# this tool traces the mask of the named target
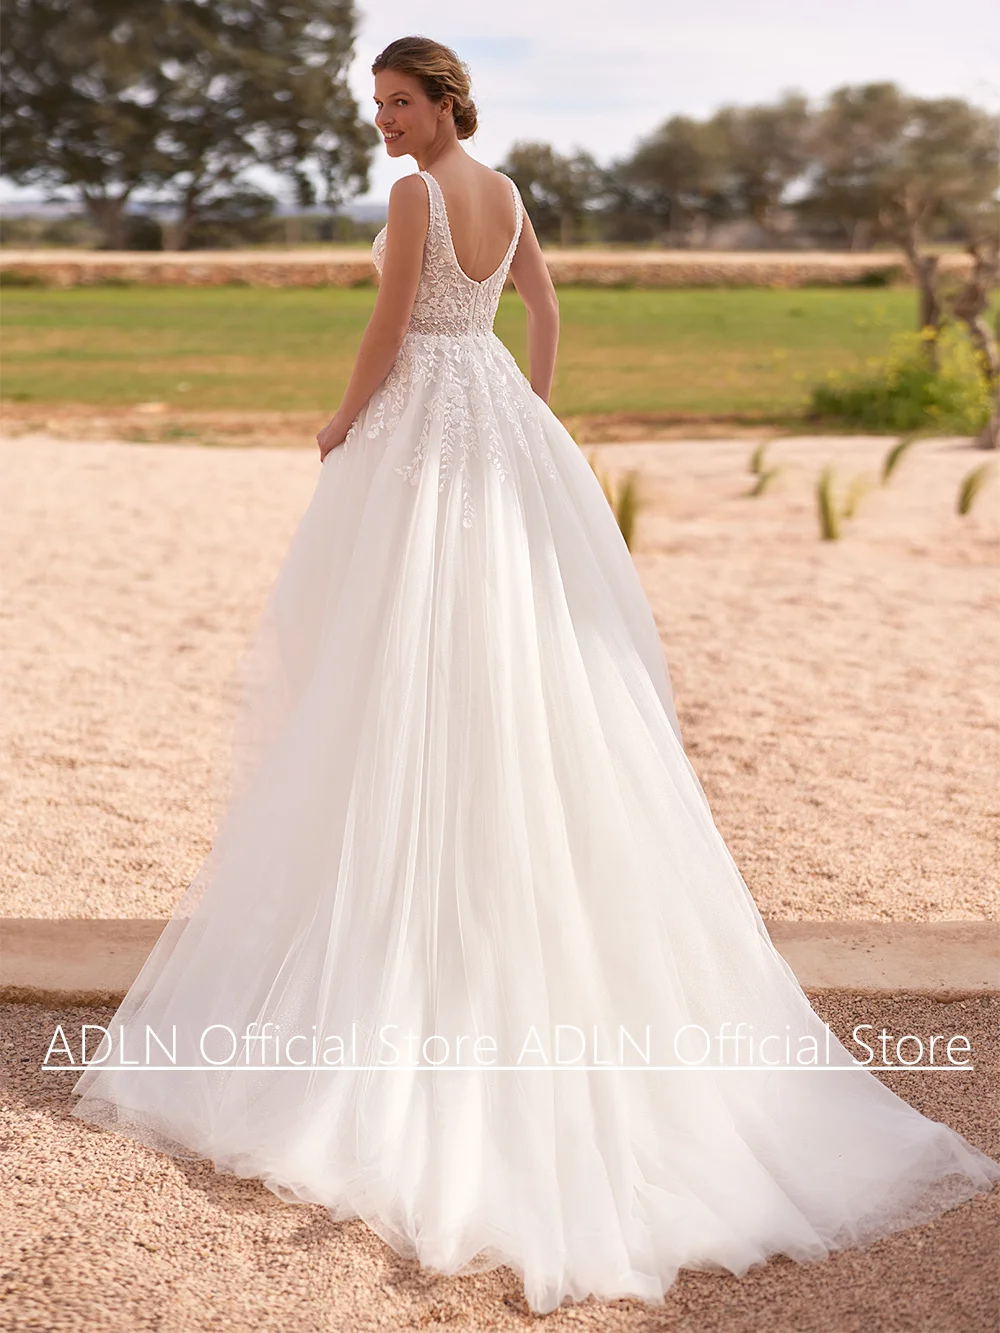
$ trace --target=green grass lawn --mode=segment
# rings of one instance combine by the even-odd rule
[[[303,410],[325,412],[335,407],[374,299],[373,289],[132,288],[8,289],[3,296],[4,348],[3,397],[18,402],[122,406],[157,400],[175,409]],[[704,290],[624,290],[561,288],[562,340],[552,407],[561,414],[667,413],[788,419],[803,410],[810,386],[827,372],[884,352],[892,333],[914,326],[915,296],[907,289]],[[525,366],[524,309],[514,294],[503,297],[496,331]]]

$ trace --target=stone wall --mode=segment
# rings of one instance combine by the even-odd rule
[[[230,251],[165,253],[156,252],[0,251],[0,279],[4,284],[64,288],[88,285],[250,286],[257,287],[349,287],[373,283],[375,274],[366,250],[328,248],[320,250],[277,252]],[[557,285],[663,288],[760,286],[779,288],[852,285],[887,285],[910,280],[903,257],[892,253],[628,251],[548,250],[545,257]],[[963,254],[944,258],[942,267],[963,268],[969,260]]]

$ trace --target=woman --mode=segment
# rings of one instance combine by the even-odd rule
[[[231,802],[214,847],[114,1019],[115,1058],[81,1075],[76,1116],[263,1182],[282,1199],[322,1204],[337,1218],[361,1217],[396,1250],[446,1274],[506,1263],[521,1273],[531,1307],[548,1312],[568,1296],[660,1298],[682,1265],[742,1271],[776,1253],[809,1260],[919,1222],[990,1186],[1000,1167],[944,1125],[925,1119],[854,1062],[817,1016],[769,938],[683,750],[657,631],[630,558],[590,467],[547,406],[558,333],[557,301],[514,184],[471,160],[459,145],[477,126],[466,73],[452,51],[423,38],[395,41],[374,63],[377,122],[391,156],[413,155],[420,171],[397,182],[374,254],[383,281],[341,406],[319,436],[322,472],[249,652],[246,707]],[[491,329],[508,274],[528,308],[530,384]]]

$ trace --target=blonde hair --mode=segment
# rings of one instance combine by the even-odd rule
[[[386,70],[393,70],[417,79],[430,101],[439,102],[446,96],[451,96],[453,103],[452,110],[458,138],[467,139],[475,133],[478,125],[477,109],[470,95],[470,77],[468,68],[449,47],[422,36],[412,36],[395,40],[377,56],[372,66],[372,73],[377,74]]]

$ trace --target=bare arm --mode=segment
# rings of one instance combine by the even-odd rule
[[[527,313],[529,376],[532,390],[547,403],[551,392],[559,335],[559,307],[556,293],[537,239],[529,219],[525,214],[520,238],[510,270],[514,285],[525,305]]]
[[[429,224],[429,205],[426,184],[416,175],[397,180],[390,193],[383,271],[373,312],[360,343],[353,370],[339,407],[331,420],[317,436],[321,460],[335,447],[343,442],[352,424],[389,372],[400,350],[410,317],[421,275],[424,244]]]

